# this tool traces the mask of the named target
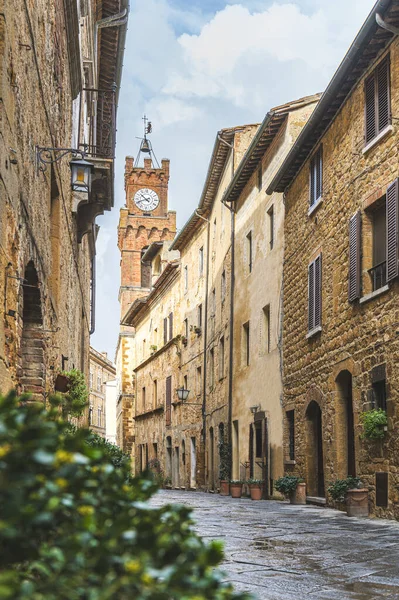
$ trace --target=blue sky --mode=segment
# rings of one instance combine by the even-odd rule
[[[131,0],[131,6],[118,113],[117,147],[114,210],[96,220],[101,227],[97,245],[97,289],[96,330],[90,342],[99,351],[107,350],[110,357],[114,357],[119,328],[120,311],[118,300],[120,255],[117,246],[117,228],[120,209],[124,204],[123,174],[125,155],[136,155],[138,148],[137,136],[142,134],[142,116],[145,112],[153,123],[152,143],[158,160],[167,156],[171,162],[171,175],[169,187],[169,208],[176,210],[178,228],[182,226],[197,204],[202,188],[216,133],[221,128],[261,121],[271,107],[324,89],[373,5],[371,0],[321,0],[273,1],[251,0],[239,3],[235,1]]]

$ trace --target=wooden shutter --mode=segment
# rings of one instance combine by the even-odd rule
[[[315,265],[313,261],[308,268],[308,330],[311,331],[314,327],[314,267]]]
[[[398,178],[387,188],[386,199],[386,233],[387,241],[386,264],[386,277],[387,283],[398,276]]]
[[[349,222],[349,270],[348,293],[349,302],[352,302],[360,297],[361,293],[361,214],[359,210],[355,215],[352,216]]]
[[[169,339],[170,341],[173,337],[173,313],[172,311],[169,315]]]
[[[168,322],[167,318],[164,318],[164,344],[166,344],[168,340]]]
[[[171,424],[171,408],[172,386],[172,380],[171,376],[170,376],[166,378],[166,392],[165,421],[167,426]]]
[[[378,133],[390,124],[390,104],[389,81],[389,60],[385,59],[379,66],[377,72],[377,81],[378,93],[377,98],[378,106],[378,110],[377,114],[378,118]]]
[[[370,142],[376,135],[376,94],[375,77],[373,73],[366,81],[365,84],[365,140],[366,144]]]
[[[321,286],[321,253],[315,260],[314,276],[315,296],[314,302],[315,306],[314,327],[321,326],[321,291],[322,293]]]

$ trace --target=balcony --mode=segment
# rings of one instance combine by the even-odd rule
[[[114,159],[115,154],[116,134],[116,87],[106,90],[101,90],[89,88],[84,88],[81,94],[80,99],[79,147],[86,152],[90,158],[99,158]],[[80,122],[85,117],[85,123]]]
[[[384,261],[368,270],[371,279],[372,287],[373,292],[381,288],[386,285],[386,261]]]

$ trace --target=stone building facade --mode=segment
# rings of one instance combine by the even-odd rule
[[[285,192],[284,320],[283,327],[285,441],[284,452],[290,463],[288,468],[305,478],[309,496],[329,500],[327,488],[334,480],[357,474],[368,489],[371,511],[378,516],[399,518],[398,357],[398,188],[398,126],[395,117],[399,108],[399,40],[388,29],[399,25],[399,2],[379,3],[378,11],[386,26],[377,25],[375,8],[366,21],[291,152],[267,189],[268,193]],[[365,440],[361,414],[379,407],[387,416],[387,430],[380,441]]]
[[[108,358],[106,352],[99,352],[90,346],[89,369],[89,425],[90,429],[102,437],[106,438],[106,416],[107,412],[106,403],[106,386],[107,382],[115,380],[116,372],[115,366]]]
[[[94,327],[95,246],[98,230],[94,218],[113,206],[113,170],[115,139],[115,113],[120,82],[128,6],[127,1],[65,0],[38,1],[33,3],[5,0],[1,3],[0,20],[0,214],[0,298],[4,311],[0,324],[0,391],[5,392],[11,388],[32,392],[39,400],[54,389],[55,372],[75,367],[88,375],[89,353],[89,336]],[[72,192],[70,162],[72,156],[52,149],[86,150],[86,159],[92,164],[91,191]],[[50,148],[48,153],[39,149]]]

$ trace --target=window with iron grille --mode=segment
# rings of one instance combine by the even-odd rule
[[[365,141],[366,145],[381,133],[391,122],[390,91],[390,62],[388,56],[380,63],[369,77],[365,80]]]

